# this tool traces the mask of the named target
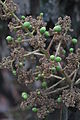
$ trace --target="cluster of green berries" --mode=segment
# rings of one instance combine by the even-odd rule
[[[58,56],[56,57],[53,55],[51,55],[50,58],[51,61],[61,62],[62,60],[62,58]],[[56,69],[55,67],[51,67],[53,68],[51,69],[53,73],[57,70],[58,71],[62,70],[61,69],[60,66],[56,66]]]
[[[75,45],[77,44],[77,39],[75,38],[72,39],[72,44]],[[70,48],[69,51],[71,53],[75,52],[74,51],[74,48]]]
[[[55,61],[54,60],[57,62],[61,62],[62,58],[58,56],[56,57],[53,55],[51,55],[50,58],[51,61]]]
[[[42,73],[43,74],[38,74],[37,78],[36,76],[35,79],[36,81],[44,78],[44,74]]]
[[[40,32],[42,35],[43,33],[46,38],[50,37],[50,34],[47,30],[46,32],[46,27],[42,27],[40,28]]]

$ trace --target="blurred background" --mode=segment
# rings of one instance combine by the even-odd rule
[[[23,15],[28,16],[26,15],[31,15],[34,17],[35,17],[41,13],[39,12],[43,12],[44,14],[44,21],[48,22],[47,23],[47,27],[49,28],[50,26],[52,29],[57,21],[58,17],[63,17],[67,15],[71,17],[72,23],[72,27],[74,30],[72,36],[77,37],[78,39],[78,45],[75,47],[80,47],[80,38],[79,40],[80,32],[80,0],[14,0],[16,4],[17,3],[19,7],[17,14],[19,17]],[[17,91],[17,87],[16,89],[13,83],[13,79],[12,76],[7,72],[9,71],[4,70],[2,71],[1,69],[0,74],[0,120],[22,120],[24,116],[24,120],[32,120],[33,118],[33,114],[32,116],[31,112],[27,113],[27,115],[25,111],[24,112],[18,111],[16,114],[15,110],[12,114],[12,112],[6,112],[7,110],[9,111],[10,109],[10,107],[16,106],[19,101],[18,93]],[[7,46],[6,41],[5,39],[8,34],[10,34],[9,32],[8,25],[8,21],[4,21],[0,20],[0,61],[3,57],[8,56],[9,52]],[[75,109],[72,112],[72,109],[68,110],[66,109],[68,108],[64,108],[63,120],[80,120],[80,115],[79,111]],[[58,120],[60,119],[56,116],[59,115],[59,111],[57,110],[52,114],[47,117],[46,120]],[[37,119],[34,115],[34,120],[38,120]],[[4,1],[6,0],[2,0]],[[26,114],[26,116],[24,115]]]

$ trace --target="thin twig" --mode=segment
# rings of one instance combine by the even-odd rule
[[[46,91],[50,90],[58,85],[63,82],[65,78],[64,78],[55,84],[46,89]]]
[[[49,54],[49,51],[53,43],[53,39],[52,39],[47,49],[47,50]]]
[[[74,83],[78,70],[79,69],[77,69],[74,74],[71,85],[71,89],[73,89]]]
[[[58,54],[60,49],[60,47],[62,43],[62,41],[60,41],[57,48],[55,55],[55,58]]]
[[[62,87],[50,92],[46,93],[47,95],[54,94],[60,92],[65,89],[69,87],[69,85]]]

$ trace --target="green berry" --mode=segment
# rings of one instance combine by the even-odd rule
[[[38,79],[39,81],[38,77],[35,77],[36,82]]]
[[[40,91],[38,91],[37,94],[40,95]]]
[[[50,60],[53,61],[55,60],[55,56],[54,55],[50,55]]]
[[[22,98],[26,100],[28,98],[28,94],[26,92],[22,92]]]
[[[17,41],[20,42],[21,42],[22,38],[20,37],[18,37]]]
[[[66,51],[64,50],[62,51],[65,56],[66,52]]]
[[[45,33],[46,29],[46,27],[42,27],[41,29],[40,27],[40,32],[41,34]]]
[[[74,48],[70,48],[69,51],[72,53],[74,50]]]
[[[42,87],[45,88],[47,87],[47,82],[43,81],[45,82],[42,82]]]
[[[29,28],[30,26],[30,22],[24,22],[22,26],[24,28]]]
[[[13,75],[17,76],[16,75],[16,71],[14,70],[12,71]]]
[[[7,36],[6,40],[9,42],[13,41],[12,40],[12,37],[11,36]]]
[[[38,74],[38,79],[40,79],[44,78],[44,74]]]
[[[19,62],[19,66],[22,67],[23,65],[23,63],[21,62]]]
[[[56,57],[55,60],[57,62],[61,62],[62,58],[61,60],[61,57]]]
[[[32,107],[32,111],[36,113],[38,110],[35,106],[33,109]]]
[[[30,25],[28,29],[31,30],[32,29],[32,25]]]
[[[21,19],[25,20],[25,16],[23,15],[22,14]]]
[[[40,13],[40,16],[43,17],[43,13]]]
[[[44,34],[46,38],[50,37],[50,35],[48,31],[47,32],[46,30]]]
[[[52,67],[51,70],[53,73],[57,70],[56,69],[55,67]]]
[[[61,32],[62,29],[60,25],[56,25],[53,29],[54,32]]]
[[[77,39],[75,38],[73,38],[72,41],[73,44],[76,44],[77,43]]]
[[[58,97],[57,102],[60,103],[62,102],[62,98],[60,97]]]
[[[56,70],[59,71],[61,70],[60,66],[56,66]]]

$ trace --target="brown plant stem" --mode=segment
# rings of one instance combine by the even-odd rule
[[[65,89],[70,87],[69,86],[69,85],[62,87],[57,89],[53,91],[51,91],[45,94],[48,94],[46,95],[54,94],[60,92]]]
[[[60,41],[57,48],[55,55],[55,57],[58,55],[62,42],[63,41]]]

